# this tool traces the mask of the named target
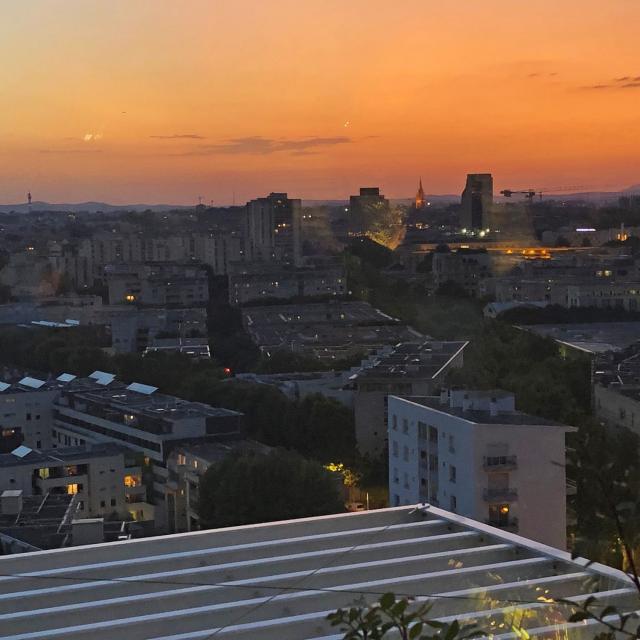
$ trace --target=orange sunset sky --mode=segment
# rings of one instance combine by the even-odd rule
[[[199,195],[218,204],[243,201],[276,189],[304,199],[345,198],[362,185],[378,185],[391,197],[413,196],[419,175],[428,193],[459,193],[467,172],[491,171],[499,188],[552,188],[567,185],[607,191],[640,182],[640,0],[189,0],[1,0],[0,19],[0,203],[23,202],[29,189],[37,200],[56,202],[100,200],[116,203],[193,203]]]

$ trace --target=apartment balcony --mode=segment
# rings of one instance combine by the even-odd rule
[[[518,497],[517,489],[508,487],[506,488],[491,488],[483,490],[483,497],[486,502],[512,502],[517,501]]]
[[[503,519],[495,520],[489,519],[485,520],[485,524],[507,531],[514,533],[518,532],[518,518],[510,518],[508,519]]]
[[[499,470],[503,471],[517,469],[517,456],[513,455],[509,456],[485,456],[483,459],[483,467],[486,471]]]

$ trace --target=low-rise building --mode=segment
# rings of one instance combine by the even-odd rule
[[[207,270],[201,265],[190,263],[126,263],[108,265],[105,269],[105,276],[109,292],[109,304],[127,304],[140,306],[181,307],[186,308],[204,306],[208,303],[209,298]]]
[[[175,520],[175,501],[171,491],[166,487],[168,477],[167,460],[172,450],[178,446],[197,442],[234,440],[240,436],[242,413],[189,401],[159,393],[155,387],[133,383],[127,386],[116,380],[112,374],[94,372],[92,381],[75,384],[64,389],[54,404],[54,427],[56,435],[71,441],[77,439],[87,443],[118,442],[143,455],[153,476],[152,488],[147,498],[156,506],[156,527],[160,530],[169,530]]]
[[[437,289],[451,282],[459,286],[470,296],[478,296],[480,289],[480,283],[491,276],[491,258],[486,249],[467,249],[462,248],[452,251],[437,251],[433,252],[432,269],[434,285]]]
[[[463,366],[463,352],[468,343],[464,341],[445,342],[432,340],[426,340],[419,342],[401,343],[390,349],[380,353],[371,366],[366,366],[350,376],[347,387],[353,390],[355,419],[356,439],[360,453],[377,457],[385,451],[387,436],[387,425],[388,397],[392,395],[411,396],[430,395],[439,389],[450,370]]]
[[[169,476],[166,487],[167,491],[172,493],[175,502],[174,519],[171,529],[175,531],[190,531],[199,529],[199,517],[198,508],[200,480],[210,466],[222,461],[229,456],[246,453],[267,454],[272,448],[257,442],[241,439],[225,442],[209,442],[181,445],[172,450],[167,461]]]
[[[136,456],[131,449],[115,443],[105,443],[82,446],[61,446],[63,435],[54,431],[59,446],[45,450],[33,450],[23,446],[10,453],[0,455],[0,489],[21,491],[23,496],[77,495],[75,518],[83,518],[116,515],[137,520],[153,520],[153,509],[146,499],[146,489],[142,480],[142,455]]]
[[[516,411],[514,394],[498,391],[443,390],[438,397],[404,398],[390,397],[388,413],[389,455],[389,488],[391,504],[398,505],[427,502],[494,526],[514,531],[543,543],[562,548],[566,548],[566,504],[567,486],[565,472],[566,448],[564,436],[575,428]]]

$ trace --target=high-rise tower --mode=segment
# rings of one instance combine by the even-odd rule
[[[491,174],[468,174],[465,188],[462,194],[460,225],[469,230],[479,230],[491,227],[491,213],[493,206],[493,179]]]

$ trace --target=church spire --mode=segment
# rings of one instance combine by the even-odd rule
[[[423,189],[421,177],[420,176],[419,183],[419,187],[416,195],[415,202],[415,208],[420,209],[424,207],[426,203],[425,194]]]

